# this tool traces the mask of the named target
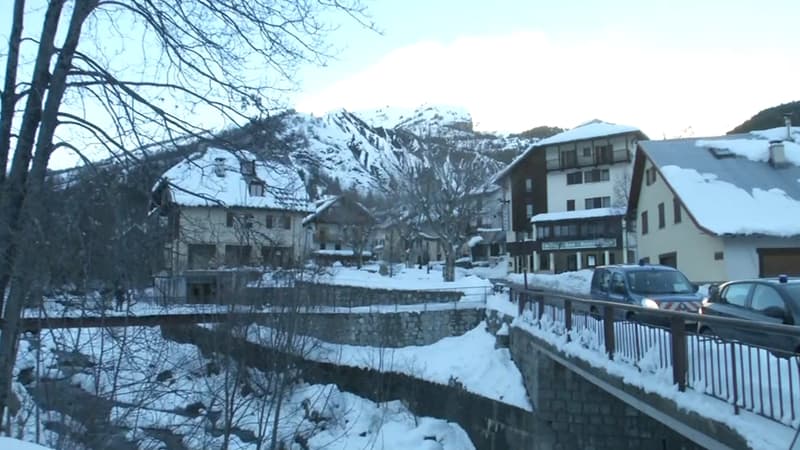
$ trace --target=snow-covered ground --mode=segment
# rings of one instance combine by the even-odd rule
[[[231,401],[232,423],[242,431],[231,436],[231,449],[255,449],[256,445],[243,436],[258,436],[270,428],[272,421],[269,415],[272,397],[264,374],[254,370],[240,372],[224,358],[205,358],[194,345],[176,343],[162,338],[157,327],[130,327],[123,329],[72,329],[41,332],[40,343],[32,336],[26,336],[20,343],[18,363],[13,376],[19,381],[21,371],[30,372],[31,379],[66,379],[64,386],[78,386],[84,391],[111,401],[109,416],[113,424],[127,428],[126,438],[139,441],[139,449],[155,450],[165,445],[159,438],[148,432],[150,428],[167,429],[182,436],[186,448],[220,448],[222,441],[219,431],[226,398]],[[343,392],[333,385],[295,385],[284,402],[278,429],[280,438],[290,444],[290,450],[301,450],[298,440],[305,441],[310,449],[324,449],[471,450],[475,448],[460,426],[438,419],[414,416],[399,401],[380,404]],[[31,442],[36,435],[36,405],[21,382],[14,382],[14,391],[22,402],[21,411],[12,423],[13,434]],[[46,421],[80,428],[75,419],[53,411],[41,409],[39,413],[40,443],[55,448],[59,443],[57,435],[41,426]],[[13,444],[0,441],[1,449]]]
[[[443,384],[458,382],[468,391],[524,409],[531,410],[531,405],[528,399],[520,371],[511,359],[508,349],[494,349],[495,337],[485,329],[485,322],[461,336],[448,337],[427,346],[413,346],[398,348],[382,348],[334,344],[315,340],[306,357],[315,360],[388,372],[404,373],[418,378]],[[273,331],[266,327],[250,327],[247,339],[253,342],[271,342]]]
[[[565,272],[558,274],[537,273],[521,274],[514,273],[507,276],[507,280],[523,286],[526,276],[529,289],[547,289],[575,295],[588,295],[590,292],[591,281],[593,270],[589,269],[584,269],[579,271],[569,272]]]

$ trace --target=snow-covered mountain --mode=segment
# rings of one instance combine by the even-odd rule
[[[309,188],[312,197],[344,190],[353,189],[365,194],[392,192],[412,167],[421,164],[439,164],[448,157],[452,159],[475,158],[484,170],[487,180],[531,144],[535,140],[474,131],[471,115],[463,108],[423,106],[416,109],[386,108],[355,113],[341,109],[319,116],[291,111],[265,119],[254,121],[242,127],[226,130],[208,141],[204,147],[230,148],[250,151],[264,160],[276,160],[295,169]],[[176,146],[152,146],[139,152],[142,160],[147,161],[151,176],[157,177],[180,160],[203,147],[195,142]],[[82,171],[76,168],[52,175],[68,179]],[[94,163],[96,167],[119,165],[115,158]],[[158,178],[149,181],[154,184]]]
[[[485,169],[487,177],[499,170],[514,156],[525,150],[534,140],[475,132],[470,114],[462,108],[425,106],[412,110],[388,107],[369,111],[353,112],[338,110],[319,117],[298,113],[287,114],[283,118],[282,137],[297,140],[291,153],[291,160],[324,190],[332,185],[346,189],[356,189],[362,191],[384,191],[392,189],[394,182],[401,178],[408,168],[424,162],[436,164],[446,156],[444,152],[458,158],[477,158]]]

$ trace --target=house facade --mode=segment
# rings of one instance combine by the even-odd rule
[[[218,289],[215,271],[256,267],[281,267],[293,265],[303,260],[310,246],[309,238],[302,225],[302,220],[311,210],[305,187],[297,173],[290,167],[274,161],[267,162],[258,160],[249,152],[209,148],[190,156],[168,170],[154,189],[153,196],[159,212],[167,223],[169,237],[165,250],[165,266],[162,276],[186,278],[186,288],[171,289],[177,296],[196,294],[201,297],[213,297]]]
[[[302,224],[310,236],[314,247],[311,252],[315,259],[323,263],[336,261],[360,263],[361,261],[372,258],[377,222],[370,211],[359,202],[345,195],[328,196],[314,203],[315,210],[303,218]]]
[[[473,261],[486,261],[506,254],[506,230],[504,226],[505,218],[505,195],[501,185],[491,184],[479,194],[478,207],[480,213],[471,219],[469,234],[471,238],[468,242],[469,253]]]
[[[636,237],[638,244],[638,256],[646,262],[665,264],[678,268],[694,282],[712,282],[780,275],[800,275],[800,175],[800,129],[788,127],[736,135],[699,139],[681,139],[640,142],[636,153],[628,216],[637,220]]]
[[[632,169],[632,156],[638,141],[647,137],[635,127],[613,124],[595,120],[538,142],[516,160],[498,177],[510,195],[512,231],[506,235],[514,240],[508,244],[512,271],[547,271],[556,273],[604,264],[627,262],[635,253],[635,241],[624,218]],[[527,222],[527,230],[520,222]]]

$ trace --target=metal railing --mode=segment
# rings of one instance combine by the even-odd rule
[[[751,329],[771,336],[800,338],[800,328],[786,325],[776,325],[722,317],[649,309],[633,305],[582,298],[545,291],[529,290],[513,287],[509,294],[511,301],[516,303],[523,320],[541,328],[547,326],[553,333],[565,336],[568,342],[578,342],[585,348],[604,353],[610,359],[633,367],[678,387],[679,392],[691,389],[731,404],[734,414],[746,410],[795,428],[800,428],[800,354],[783,349],[769,348],[740,341],[697,333],[697,322],[702,320],[703,324]]]

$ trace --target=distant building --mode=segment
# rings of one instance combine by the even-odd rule
[[[637,219],[636,236],[639,256],[646,261],[677,267],[693,281],[721,281],[733,279],[775,276],[781,274],[800,275],[800,144],[800,129],[789,126],[750,133],[698,139],[679,139],[639,142],[636,154],[628,214]]]
[[[597,265],[626,262],[634,257],[634,242],[624,220],[631,174],[632,156],[638,141],[647,138],[638,128],[595,120],[537,142],[494,178],[505,190],[504,200],[510,206],[509,215],[510,229],[507,233],[511,270],[563,272]]]
[[[369,210],[359,202],[346,195],[337,195],[324,198],[314,203],[314,211],[310,214],[303,218],[302,224],[312,237],[314,247],[310,253],[318,262],[329,263],[337,261],[359,264],[363,261],[372,257],[373,241],[377,222]]]

